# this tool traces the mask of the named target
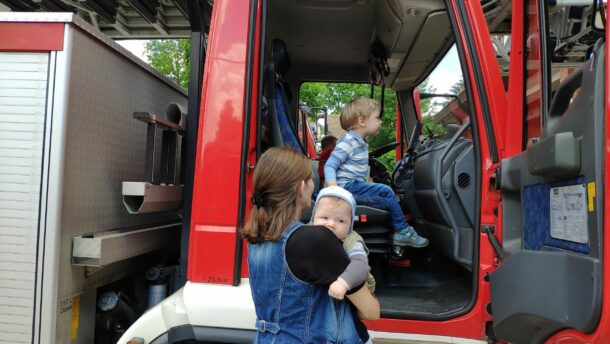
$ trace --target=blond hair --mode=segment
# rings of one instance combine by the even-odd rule
[[[367,119],[372,115],[380,111],[381,107],[379,102],[373,99],[366,97],[359,97],[354,99],[345,105],[341,114],[340,119],[340,124],[343,129],[348,131],[354,129],[357,125],[360,117]]]
[[[324,199],[327,199],[329,202],[330,200],[329,205],[336,206],[340,204],[346,205],[346,206],[350,208],[350,212],[351,211],[351,207],[349,203],[345,200],[339,197],[333,196],[324,196],[318,200],[318,202]],[[312,215],[315,215],[315,211],[314,214]]]
[[[333,196],[325,196],[317,200],[317,205],[316,203],[315,208],[312,214],[312,222],[315,215],[315,213],[318,209],[319,211],[318,206],[321,200],[328,200],[327,206],[331,206],[335,208],[342,205],[347,207],[349,214],[350,219],[352,215],[351,212],[351,205],[345,200],[339,197]]]
[[[254,192],[262,197],[262,205],[253,205],[247,220],[241,231],[242,237],[251,243],[255,243],[270,240],[277,240],[294,219],[297,211],[297,200],[299,188],[302,182],[312,178],[312,172],[309,160],[305,155],[290,148],[284,147],[273,147],[266,151],[259,159],[254,174]]]

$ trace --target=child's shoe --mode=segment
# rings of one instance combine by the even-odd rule
[[[429,240],[423,237],[419,236],[417,232],[415,231],[413,227],[409,226],[399,232],[395,232],[393,235],[393,245],[404,246],[408,246],[418,248],[422,248],[428,246]]]

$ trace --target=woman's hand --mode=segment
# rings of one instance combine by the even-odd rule
[[[356,292],[345,296],[357,308],[359,317],[363,320],[378,320],[380,317],[380,305],[378,301],[370,292],[366,285],[364,285]]]

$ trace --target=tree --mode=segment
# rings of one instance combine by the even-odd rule
[[[370,85],[366,84],[344,83],[331,83],[307,82],[302,85],[300,89],[300,101],[311,107],[327,107],[331,113],[334,112],[340,112],[344,105],[351,100],[359,96],[370,96]]]
[[[464,81],[461,77],[450,89],[450,93],[457,95],[464,87]]]
[[[167,76],[186,89],[188,89],[189,74],[190,40],[186,39],[178,40],[153,40],[146,42],[145,48],[145,52],[150,63],[153,67],[161,73]]]
[[[420,106],[422,117],[423,130],[426,132],[430,132],[437,136],[442,135],[444,129],[442,125],[434,122],[434,116],[443,106],[443,100],[439,98],[435,97],[430,97],[432,98],[427,98],[420,101]],[[436,93],[436,87],[428,84],[429,80],[425,79],[417,88],[420,93],[429,93],[433,94]]]
[[[382,125],[379,134],[368,139],[369,147],[370,151],[377,149],[391,143],[396,142],[396,106],[397,102],[396,93],[390,89],[386,89],[384,93],[384,107],[382,113]],[[378,158],[386,167],[391,172],[396,162],[396,150],[392,150]],[[374,94],[374,99],[381,100],[381,87],[375,87]]]

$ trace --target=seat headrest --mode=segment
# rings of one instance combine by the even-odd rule
[[[288,52],[285,44],[283,40],[277,39],[272,40],[272,56],[273,62],[275,66],[275,71],[282,76],[285,76],[290,66],[290,60]]]

